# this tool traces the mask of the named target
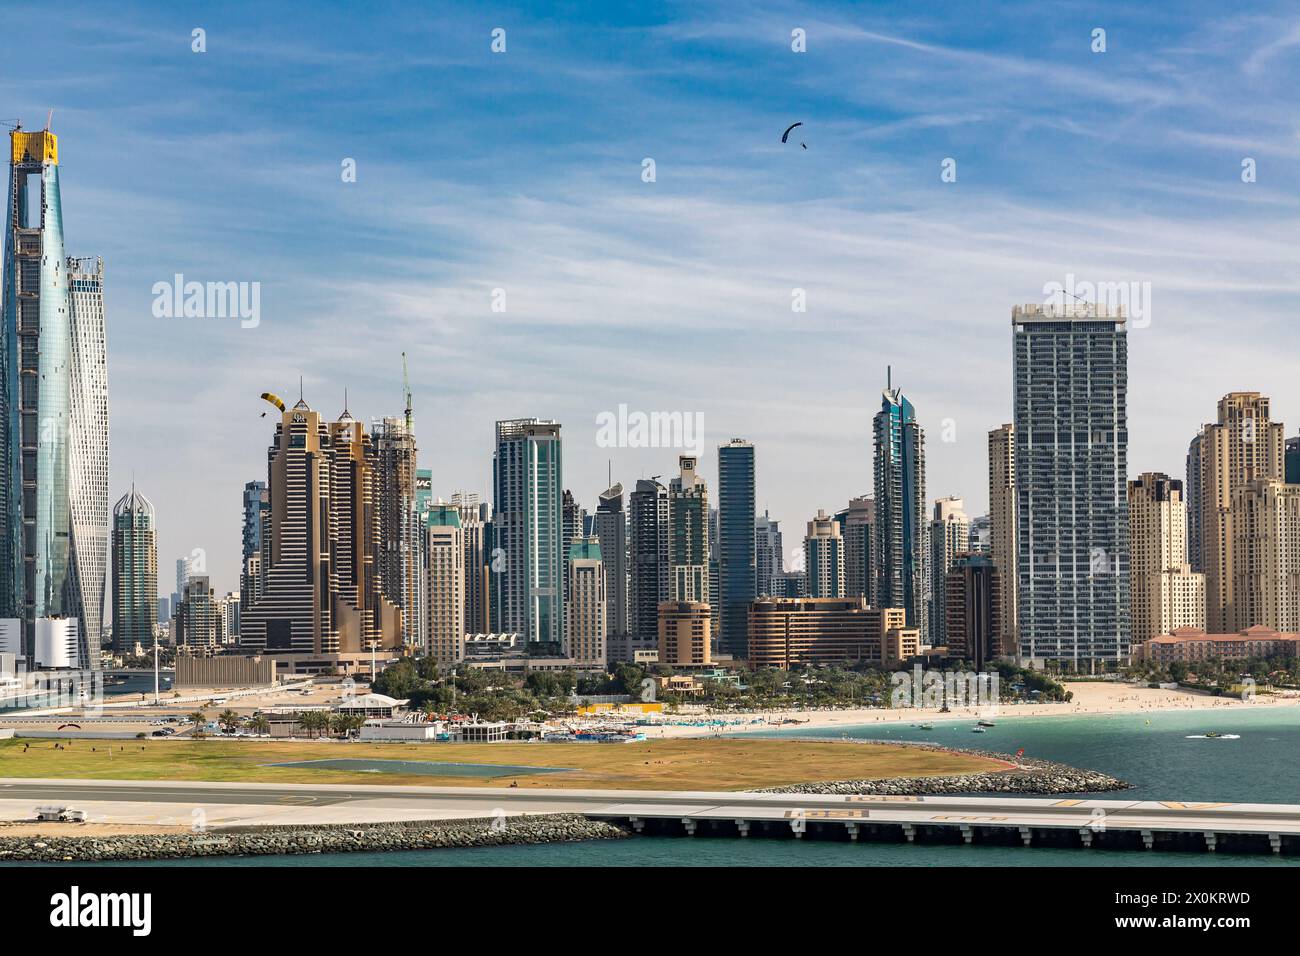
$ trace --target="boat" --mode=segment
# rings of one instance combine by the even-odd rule
[[[978,726],[986,728],[991,728],[995,726],[994,722],[987,720],[978,720]]]
[[[915,725],[920,729],[929,731],[934,729],[933,724],[926,723]]]
[[[975,726],[972,730],[973,733],[985,733],[987,732],[985,728],[981,726]]]

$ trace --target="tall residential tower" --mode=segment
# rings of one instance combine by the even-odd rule
[[[1033,663],[1054,660],[1078,669],[1099,661],[1117,661],[1128,655],[1130,640],[1129,537],[1126,488],[1127,446],[1127,343],[1125,318],[1093,303],[1061,307],[1031,305],[1013,308],[1015,473],[1017,508],[1018,613],[1021,653]]]

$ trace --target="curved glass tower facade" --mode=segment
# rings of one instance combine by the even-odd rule
[[[0,488],[0,617],[23,619],[25,648],[32,651],[37,618],[66,617],[78,619],[80,667],[97,664],[107,547],[107,390],[103,351],[102,269],[97,270],[73,309],[72,269],[83,270],[65,257],[60,198],[57,139],[50,131],[29,132],[11,131],[11,156],[5,242],[3,320],[0,330]],[[73,512],[73,501],[79,502],[80,556]]]

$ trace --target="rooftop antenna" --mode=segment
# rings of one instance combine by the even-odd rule
[[[50,131],[50,129],[52,122],[52,113],[53,111],[51,107],[47,114],[47,122],[45,128],[46,132]]]
[[[892,390],[892,365],[887,365],[887,389]]]
[[[303,377],[304,376],[300,375],[300,402],[303,401]]]
[[[402,351],[403,377],[403,386],[405,401],[405,423],[407,434],[413,434],[413,420],[412,395],[410,387],[406,352]]]

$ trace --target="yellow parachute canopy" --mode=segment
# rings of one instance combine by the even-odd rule
[[[281,412],[285,412],[285,404],[277,395],[267,392],[263,392],[260,397],[264,400],[276,406]]]

